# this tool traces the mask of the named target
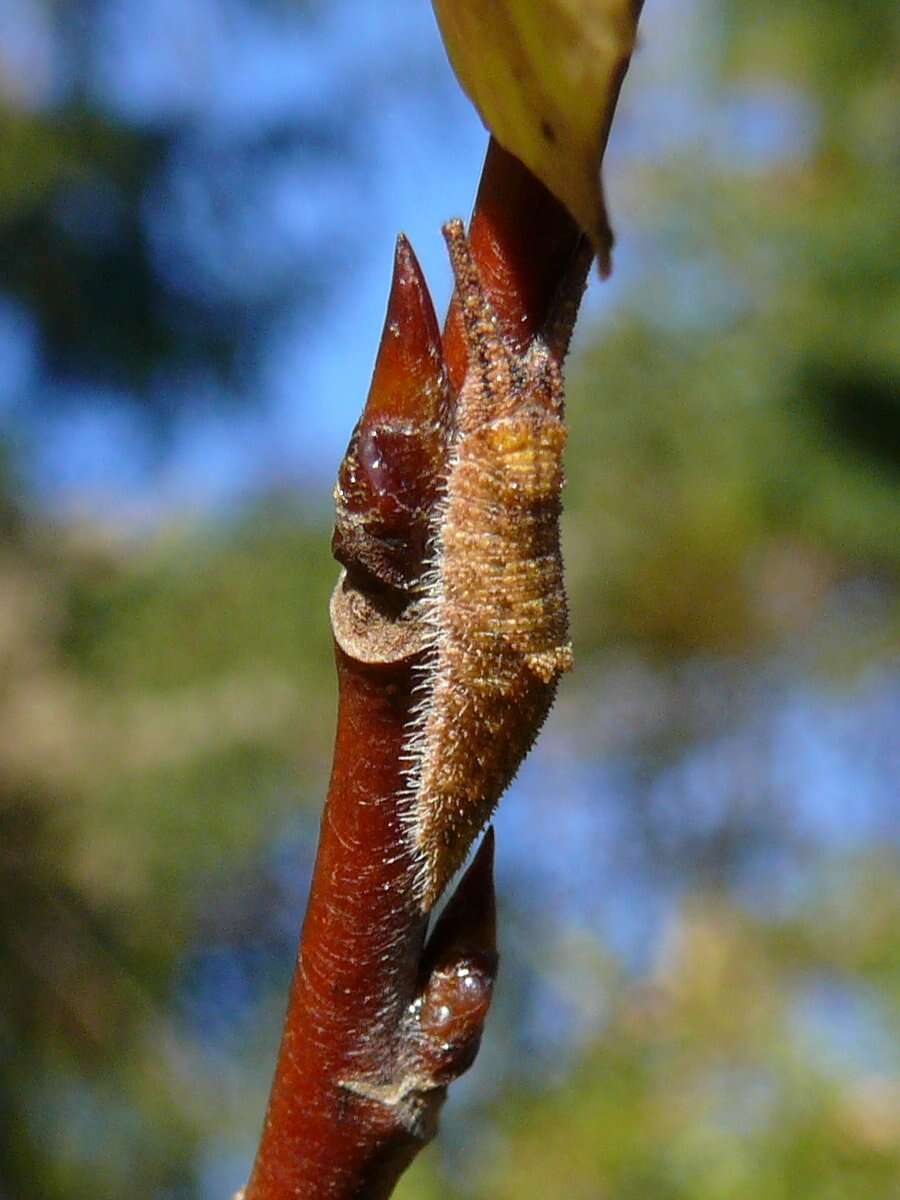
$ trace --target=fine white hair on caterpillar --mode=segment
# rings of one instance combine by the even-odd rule
[[[507,342],[481,281],[460,220],[444,226],[467,346],[467,371],[458,397],[443,494],[432,512],[431,561],[421,583],[421,610],[429,635],[404,753],[408,768],[403,820],[419,861],[417,893],[424,911],[431,908],[458,867],[532,745],[552,705],[560,675],[572,666],[559,530],[565,439],[562,380],[558,360],[539,336],[522,353]]]

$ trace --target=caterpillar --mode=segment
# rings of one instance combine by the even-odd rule
[[[424,911],[430,909],[462,862],[533,743],[551,707],[561,674],[572,667],[559,531],[565,440],[562,379],[558,361],[546,339],[537,336],[524,353],[508,345],[482,283],[460,220],[444,227],[465,332],[467,371],[458,397],[443,494],[432,517],[430,562],[422,584],[421,612],[428,632],[428,647],[417,684],[418,694],[405,749],[406,779],[404,822],[418,860],[417,895]]]

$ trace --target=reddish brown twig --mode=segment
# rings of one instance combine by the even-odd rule
[[[545,326],[554,306],[569,307],[562,315],[572,328],[591,256],[588,242],[563,206],[526,167],[491,138],[469,230],[470,242],[484,285],[509,338],[521,349]],[[460,388],[466,369],[466,349],[458,306],[454,300],[448,314],[443,339],[444,355],[453,390]]]
[[[333,772],[322,821],[319,849],[269,1106],[246,1200],[385,1198],[412,1157],[432,1135],[447,1085],[470,1065],[478,1046],[496,972],[490,832],[426,945],[426,921],[414,892],[415,862],[401,830],[402,756],[409,725],[414,674],[423,646],[411,601],[424,564],[429,518],[441,480],[455,396],[465,372],[465,348],[457,312],[451,307],[442,344],[425,284],[408,243],[399,239],[393,286],[369,399],[341,468],[334,549],[345,570],[332,603],[340,700]],[[589,259],[579,232],[564,209],[520,163],[491,143],[471,225],[472,251],[507,337],[519,347],[543,330],[561,358],[565,351]]]

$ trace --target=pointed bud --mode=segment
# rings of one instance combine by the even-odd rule
[[[419,1069],[436,1084],[448,1083],[469,1068],[477,1053],[485,1020],[490,1005],[497,968],[495,900],[493,881],[493,830],[489,828],[474,859],[438,921],[426,948],[423,960],[424,985],[415,1007],[417,1054]]]
[[[342,463],[335,492],[337,516],[332,552],[350,570],[363,570],[383,584],[405,591],[415,586],[421,573],[429,529],[429,519],[442,477],[446,455],[444,428],[448,406],[447,389],[438,325],[425,280],[408,240],[402,235],[397,240],[392,287],[369,396]]]
[[[396,245],[392,284],[381,341],[375,365],[365,414],[370,420],[391,418],[422,422],[428,417],[438,421],[442,404],[446,404],[444,375],[440,333],[434,308],[421,267],[407,238],[400,233]]]

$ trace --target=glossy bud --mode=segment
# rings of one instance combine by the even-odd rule
[[[391,291],[371,387],[362,417],[355,428],[339,472],[335,495],[337,518],[332,546],[335,557],[351,571],[362,571],[385,586],[405,591],[415,588],[421,573],[430,527],[430,516],[444,472],[448,399],[440,335],[431,299],[420,267],[407,239],[401,235],[397,242]]]

